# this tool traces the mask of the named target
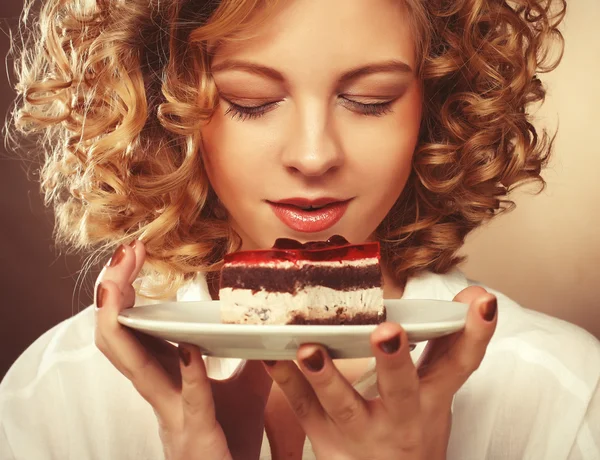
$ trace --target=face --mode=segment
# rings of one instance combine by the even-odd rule
[[[399,0],[295,0],[286,2],[254,30],[250,38],[223,45],[217,49],[212,65],[214,79],[220,95],[219,105],[212,119],[202,130],[204,160],[212,186],[229,213],[231,224],[243,241],[243,249],[269,248],[279,236],[303,241],[322,240],[338,233],[355,244],[370,239],[401,193],[409,175],[421,119],[421,88],[415,72],[416,58],[409,19]]]

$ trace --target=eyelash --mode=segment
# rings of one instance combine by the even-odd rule
[[[362,115],[371,116],[381,116],[388,113],[392,111],[391,107],[394,100],[392,100],[380,103],[373,103],[365,104],[361,103],[348,99],[344,98],[345,102],[355,107]]]
[[[275,108],[279,105],[279,102],[273,102],[254,107],[247,107],[238,105],[228,101],[229,106],[225,112],[225,114],[241,121],[256,119],[261,117],[271,110]],[[361,115],[370,116],[381,116],[392,111],[391,106],[394,100],[378,103],[363,104],[349,99],[343,98],[345,102],[354,107]]]
[[[238,119],[242,121],[250,119],[255,119],[259,118],[265,114],[270,110],[278,106],[280,102],[273,102],[265,104],[260,106],[252,107],[246,107],[235,104],[229,101],[228,100],[229,108],[225,111],[225,115],[230,115],[234,119]]]

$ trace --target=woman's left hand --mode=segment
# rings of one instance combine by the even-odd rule
[[[376,361],[377,381],[379,397],[366,401],[339,372],[323,347],[316,345],[302,345],[297,354],[300,369],[291,361],[284,361],[265,363],[269,374],[280,387],[311,443],[317,458],[331,460],[417,460],[432,460],[445,459],[451,427],[451,406],[454,395],[481,363],[496,326],[496,298],[479,287],[468,287],[453,299],[470,305],[465,328],[458,333],[430,342],[417,367],[413,364],[405,331],[395,323],[383,323],[371,334],[371,345]]]

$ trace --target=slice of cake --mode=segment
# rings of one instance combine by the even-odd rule
[[[242,251],[226,255],[220,281],[221,320],[225,323],[246,324],[375,324],[385,321],[379,242],[352,245],[341,236],[336,235],[325,242],[311,242],[303,244],[292,239],[278,239],[271,250]]]

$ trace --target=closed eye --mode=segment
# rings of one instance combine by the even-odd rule
[[[276,101],[254,106],[244,106],[234,103],[230,101],[226,100],[229,106],[225,112],[225,115],[230,115],[233,119],[237,119],[242,121],[250,119],[255,119],[259,118],[271,110],[275,108],[279,105],[280,101]]]
[[[351,99],[346,96],[339,96],[341,104],[350,110],[363,115],[372,116],[381,116],[392,111],[392,105],[396,99],[386,100],[382,102],[361,102]]]
[[[224,114],[229,115],[231,118],[242,121],[256,119],[261,117],[278,106],[281,101],[275,101],[266,103],[259,105],[243,106],[245,105],[236,104],[231,101],[224,99],[229,105]],[[392,105],[396,99],[388,100],[381,102],[360,102],[343,95],[338,97],[340,101],[341,105],[354,112],[362,115],[371,116],[381,116],[392,111]]]

